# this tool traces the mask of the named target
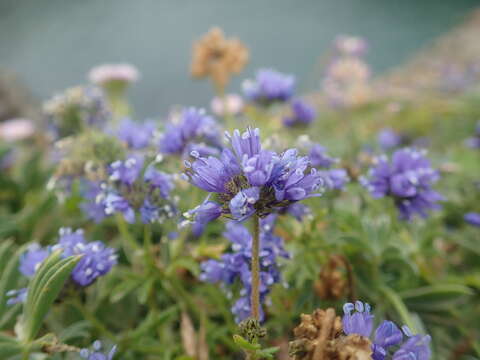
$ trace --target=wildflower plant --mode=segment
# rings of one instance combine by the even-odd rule
[[[324,184],[324,179],[311,167],[308,157],[300,157],[295,149],[290,149],[281,154],[261,149],[259,130],[249,128],[243,134],[236,129],[232,135],[225,134],[232,147],[223,150],[219,158],[211,156],[203,157],[195,151],[190,154],[195,159],[192,163],[186,162],[186,171],[185,178],[194,185],[210,193],[204,203],[192,210],[187,215],[194,215],[194,221],[203,225],[223,215],[240,222],[253,216],[253,231],[251,265],[251,296],[252,318],[260,320],[260,261],[259,257],[260,247],[260,228],[259,219],[265,217],[273,212],[310,197],[319,196]],[[212,194],[214,199],[210,200]]]

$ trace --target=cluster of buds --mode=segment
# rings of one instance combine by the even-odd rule
[[[232,75],[237,74],[242,71],[248,61],[249,55],[248,50],[242,42],[236,38],[226,39],[223,32],[219,27],[213,28],[193,45],[193,56],[191,66],[191,73],[193,77],[198,78],[210,77],[219,93],[223,94],[225,88],[228,84]]]
[[[101,132],[87,132],[78,136],[66,138],[61,140],[56,143],[56,149],[60,158],[50,186],[53,186],[59,179],[83,177],[91,181],[98,181],[107,178],[106,166],[125,154],[125,148],[117,138],[108,135]]]
[[[103,92],[99,88],[93,87],[84,87],[78,86],[67,89],[62,93],[56,95],[45,103],[43,107],[44,112],[51,121],[57,136],[58,137],[68,136],[79,132],[88,127],[101,128],[105,125],[110,115]]]

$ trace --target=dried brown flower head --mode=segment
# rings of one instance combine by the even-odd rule
[[[318,278],[314,285],[315,292],[321,299],[336,300],[342,298],[345,294],[347,287],[347,283],[344,272],[344,261],[340,256],[332,255],[328,259],[327,263],[323,266]]]
[[[193,77],[198,78],[210,77],[214,84],[217,91],[223,94],[225,88],[229,81],[231,76],[240,72],[245,66],[248,61],[249,55],[248,50],[240,40],[236,38],[225,38],[223,31],[219,27],[214,27],[193,45],[193,53],[191,67],[191,73]]]
[[[317,309],[311,315],[301,314],[301,322],[294,330],[295,340],[289,343],[289,352],[293,360],[370,360],[372,352],[370,339],[357,335],[352,335],[346,336],[342,334],[342,323],[340,317],[336,315],[335,311],[332,307],[326,310]]]

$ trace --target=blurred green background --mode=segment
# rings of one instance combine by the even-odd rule
[[[371,43],[367,60],[377,73],[401,63],[415,51],[463,20],[465,16],[480,1],[468,0],[445,1],[425,0],[390,1],[386,0],[248,0],[238,1],[216,0],[187,0],[169,1],[147,0],[0,0],[0,65],[16,72],[37,97],[47,99],[52,93],[85,81],[85,75],[92,66],[106,62],[130,62],[140,69],[144,78],[132,91],[133,101],[140,117],[165,113],[172,104],[205,105],[210,97],[210,85],[206,82],[192,82],[188,72],[192,42],[214,25],[220,25],[228,34],[240,37],[251,49],[251,62],[242,77],[250,76],[257,67],[274,67],[281,71],[295,73],[299,78],[299,90],[310,91],[317,89],[321,72],[319,61],[337,34],[352,34],[364,36]],[[231,89],[238,91],[240,78],[231,84]]]

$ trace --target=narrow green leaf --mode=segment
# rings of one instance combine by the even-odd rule
[[[73,269],[81,257],[77,256],[60,259],[60,253],[54,253],[48,258],[44,262],[31,282],[32,287],[29,291],[27,298],[27,302],[25,310],[25,340],[32,341],[39,331],[44,318],[56,298],[70,275]]]
[[[3,251],[8,255],[9,259],[1,273],[0,284],[0,319],[4,314],[7,309],[6,304],[7,298],[6,293],[16,287],[17,280],[19,276],[18,267],[19,256],[24,249],[24,247],[18,249],[12,257],[11,246]]]
[[[252,344],[250,343],[245,339],[241,336],[239,335],[234,334],[236,335],[233,335],[234,342],[240,347],[245,350],[255,351],[260,349],[260,345],[258,344]]]
[[[33,309],[34,296],[37,292],[37,288],[39,287],[40,280],[44,277],[45,273],[49,270],[52,265],[60,260],[61,256],[61,251],[57,251],[52,254],[46,259],[45,259],[37,270],[34,277],[30,282],[28,288],[29,289],[24,310],[25,308],[25,315],[29,317],[29,310]]]
[[[22,347],[15,338],[5,335],[0,333],[0,359],[7,359],[7,358],[21,353],[22,351]]]
[[[417,333],[419,329],[416,329],[415,323],[411,317],[409,312],[405,304],[398,294],[391,289],[387,287],[382,287],[381,290],[386,296],[389,301],[394,307],[398,313],[405,325],[407,325],[413,333]]]

